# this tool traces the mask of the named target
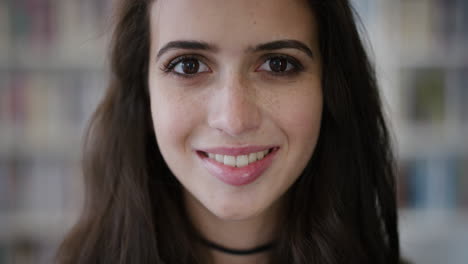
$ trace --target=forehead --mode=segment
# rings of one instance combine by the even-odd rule
[[[170,41],[179,40],[199,40],[216,44],[221,47],[242,48],[246,46],[281,39],[296,39],[311,44],[316,38],[316,26],[312,10],[304,0],[188,0],[158,0],[151,6],[151,24],[152,44],[159,47]]]

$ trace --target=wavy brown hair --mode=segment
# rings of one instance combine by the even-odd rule
[[[314,263],[319,264],[356,263],[391,264],[400,260],[394,175],[394,161],[389,135],[382,111],[375,74],[364,49],[355,22],[355,14],[347,0],[310,0],[310,4],[318,21],[320,51],[322,55],[324,107],[320,135],[314,154],[300,177],[288,192],[288,206],[278,244],[274,249],[272,263]],[[111,79],[104,98],[91,119],[85,141],[83,167],[86,189],[85,209],[80,220],[63,241],[56,257],[57,263],[114,263],[207,263],[193,237],[192,228],[186,215],[181,197],[181,187],[166,165],[157,146],[152,124],[147,81],[150,43],[149,11],[153,0],[122,0],[119,7],[111,52]]]

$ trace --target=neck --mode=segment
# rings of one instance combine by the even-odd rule
[[[192,196],[186,193],[185,198],[186,208],[190,219],[196,231],[203,240],[208,241],[225,248],[236,250],[246,250],[258,248],[260,246],[272,243],[275,239],[275,231],[279,214],[280,204],[276,204],[267,209],[261,214],[243,219],[222,219],[213,214]],[[241,254],[239,255],[227,253],[210,246],[205,243],[201,243],[203,248],[207,250],[214,263],[267,263],[271,250],[265,250],[251,254]]]
[[[209,263],[218,264],[250,264],[254,263],[259,264],[266,264],[270,263],[270,254],[266,252],[247,256],[230,255],[224,254],[218,251],[212,251],[210,255],[211,255],[211,262]]]

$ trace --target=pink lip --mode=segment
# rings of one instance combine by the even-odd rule
[[[211,174],[220,180],[230,185],[237,186],[247,185],[247,184],[251,183],[260,177],[271,165],[275,156],[279,149],[278,147],[273,147],[272,151],[261,160],[240,168],[229,166],[207,157],[206,154],[200,151],[217,154],[228,155],[243,155],[254,152],[271,149],[267,147],[246,147],[244,148],[216,148],[197,151],[198,156],[202,159],[203,164],[210,174]]]

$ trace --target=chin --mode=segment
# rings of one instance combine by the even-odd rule
[[[227,203],[221,204],[214,205],[207,207],[210,212],[218,218],[222,220],[229,221],[239,221],[251,219],[257,216],[262,213],[263,209],[261,208],[253,207],[252,208],[253,204],[247,204],[249,205],[244,204],[240,205],[236,203]]]

